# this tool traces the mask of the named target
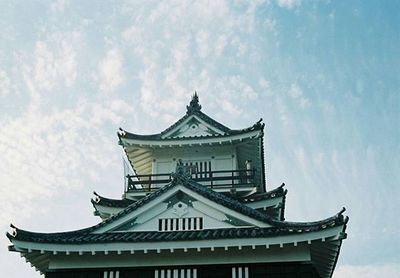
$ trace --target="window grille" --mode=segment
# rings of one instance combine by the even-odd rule
[[[193,173],[192,171],[192,177],[195,178],[206,178],[210,177],[210,173],[212,170],[211,163],[212,162],[208,160],[206,161],[196,161],[184,162],[185,166],[194,166],[195,170],[196,169]]]
[[[119,273],[120,275],[119,271],[104,271],[104,273],[103,278],[119,278]]]
[[[191,269],[156,269],[154,273],[154,278],[197,278],[197,269],[195,268]]]
[[[203,218],[201,217],[192,217],[188,218],[163,218],[159,219],[159,223],[158,230],[161,231],[183,231],[198,230],[202,230],[203,228]]]
[[[249,271],[248,267],[232,267],[232,278],[249,278]]]

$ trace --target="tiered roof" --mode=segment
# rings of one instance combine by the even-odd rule
[[[235,247],[234,255],[240,264],[242,257],[236,253],[243,249],[249,250],[244,256],[251,254],[257,257],[260,253],[271,262],[280,262],[284,256],[291,256],[288,260],[311,263],[321,277],[331,277],[337,261],[342,242],[346,237],[346,229],[348,218],[343,215],[345,208],[333,216],[319,221],[309,222],[285,222],[284,211],[287,191],[283,184],[276,189],[266,192],[262,190],[246,195],[227,194],[217,192],[193,180],[188,166],[179,163],[170,183],[157,190],[151,191],[139,200],[122,199],[118,200],[102,197],[96,193],[92,202],[97,214],[103,218],[102,223],[83,229],[58,233],[38,233],[20,229],[12,225],[13,231],[6,234],[12,244],[8,250],[18,252],[41,272],[64,267],[69,260],[75,260],[76,266],[81,267],[81,256],[88,256],[87,267],[99,267],[98,259],[108,262],[104,255],[112,254],[113,258],[111,264],[118,262],[120,267],[129,266],[139,257],[145,264],[156,257],[161,260],[166,256],[157,254],[176,250],[197,254],[202,250],[206,250],[205,258],[212,251],[225,252]],[[134,169],[141,174],[148,172],[148,162],[151,157],[150,148],[170,148],[193,145],[236,144],[238,155],[254,157],[259,176],[259,182],[264,182],[263,132],[264,124],[260,121],[248,128],[240,130],[232,130],[214,120],[202,112],[196,93],[187,107],[186,115],[161,133],[150,135],[139,135],[120,130],[119,139]],[[188,230],[163,231],[159,222],[159,231],[153,224],[157,221],[170,220],[177,215],[181,218],[189,211],[189,206],[194,214],[187,218],[200,216],[209,220],[210,226]],[[192,133],[188,130],[194,122],[203,129],[197,133]],[[181,216],[174,205],[188,206]],[[107,213],[102,212],[99,207],[109,208]],[[99,253],[100,257],[91,257]]]
[[[315,267],[320,269],[320,273],[324,273],[323,277],[330,277],[336,262],[342,241],[346,236],[345,231],[348,218],[343,216],[344,209],[334,216],[320,221],[299,223],[276,220],[265,214],[249,207],[241,202],[221,193],[216,192],[193,181],[187,176],[178,173],[174,175],[173,181],[159,190],[151,193],[142,199],[131,204],[118,213],[98,224],[88,228],[74,231],[58,233],[37,233],[23,230],[15,227],[13,233],[6,233],[13,245],[9,247],[11,251],[17,251],[25,254],[37,252],[37,255],[29,255],[30,260],[35,265],[36,258],[41,254],[55,255],[60,252],[77,252],[81,255],[86,252],[90,253],[102,251],[115,252],[131,251],[134,246],[140,243],[164,242],[166,249],[179,248],[172,242],[199,241],[193,246],[203,246],[203,248],[215,248],[231,246],[264,246],[291,244],[299,245],[303,242],[311,245],[315,249],[311,255],[316,256],[322,252],[328,253],[326,257],[318,257],[320,261],[315,263]],[[148,231],[135,231],[113,230],[108,228],[128,215],[139,210],[151,202],[159,202],[159,198],[173,190],[183,191],[187,194],[198,194],[215,204],[225,207],[225,210],[233,211],[258,223],[265,223],[260,226],[247,226],[231,228],[209,229],[193,231],[174,231],[170,232]],[[38,264],[39,270],[45,271],[47,266]],[[105,247],[104,243],[114,243],[119,245]],[[242,241],[233,241],[227,244],[227,240],[240,239]],[[224,240],[223,246],[219,245],[219,240]],[[157,245],[161,250],[163,245]],[[129,245],[121,245],[122,242]],[[141,245],[140,249],[146,248]],[[318,247],[313,246],[314,242]]]

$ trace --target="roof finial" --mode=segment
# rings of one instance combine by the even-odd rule
[[[199,103],[199,98],[197,93],[196,90],[193,96],[192,95],[192,100],[191,100],[189,105],[187,107],[187,113],[192,113],[196,111],[200,111],[201,109],[201,105]]]

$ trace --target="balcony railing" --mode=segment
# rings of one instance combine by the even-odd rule
[[[191,174],[191,178],[195,181],[205,186],[207,186],[213,189],[224,188],[232,188],[249,187],[254,185],[255,169],[249,170],[230,170],[218,171],[196,172]],[[172,173],[161,174],[141,175],[127,175],[127,185],[126,192],[149,192],[160,188],[172,181]]]

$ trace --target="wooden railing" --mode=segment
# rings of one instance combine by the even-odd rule
[[[231,188],[246,187],[254,185],[255,168],[251,170],[232,170],[216,171],[198,172],[191,174],[191,178],[195,181],[205,186],[213,188]],[[140,175],[127,175],[127,192],[131,192],[152,191],[160,188],[168,183],[172,180],[172,173],[161,173],[163,174]]]

